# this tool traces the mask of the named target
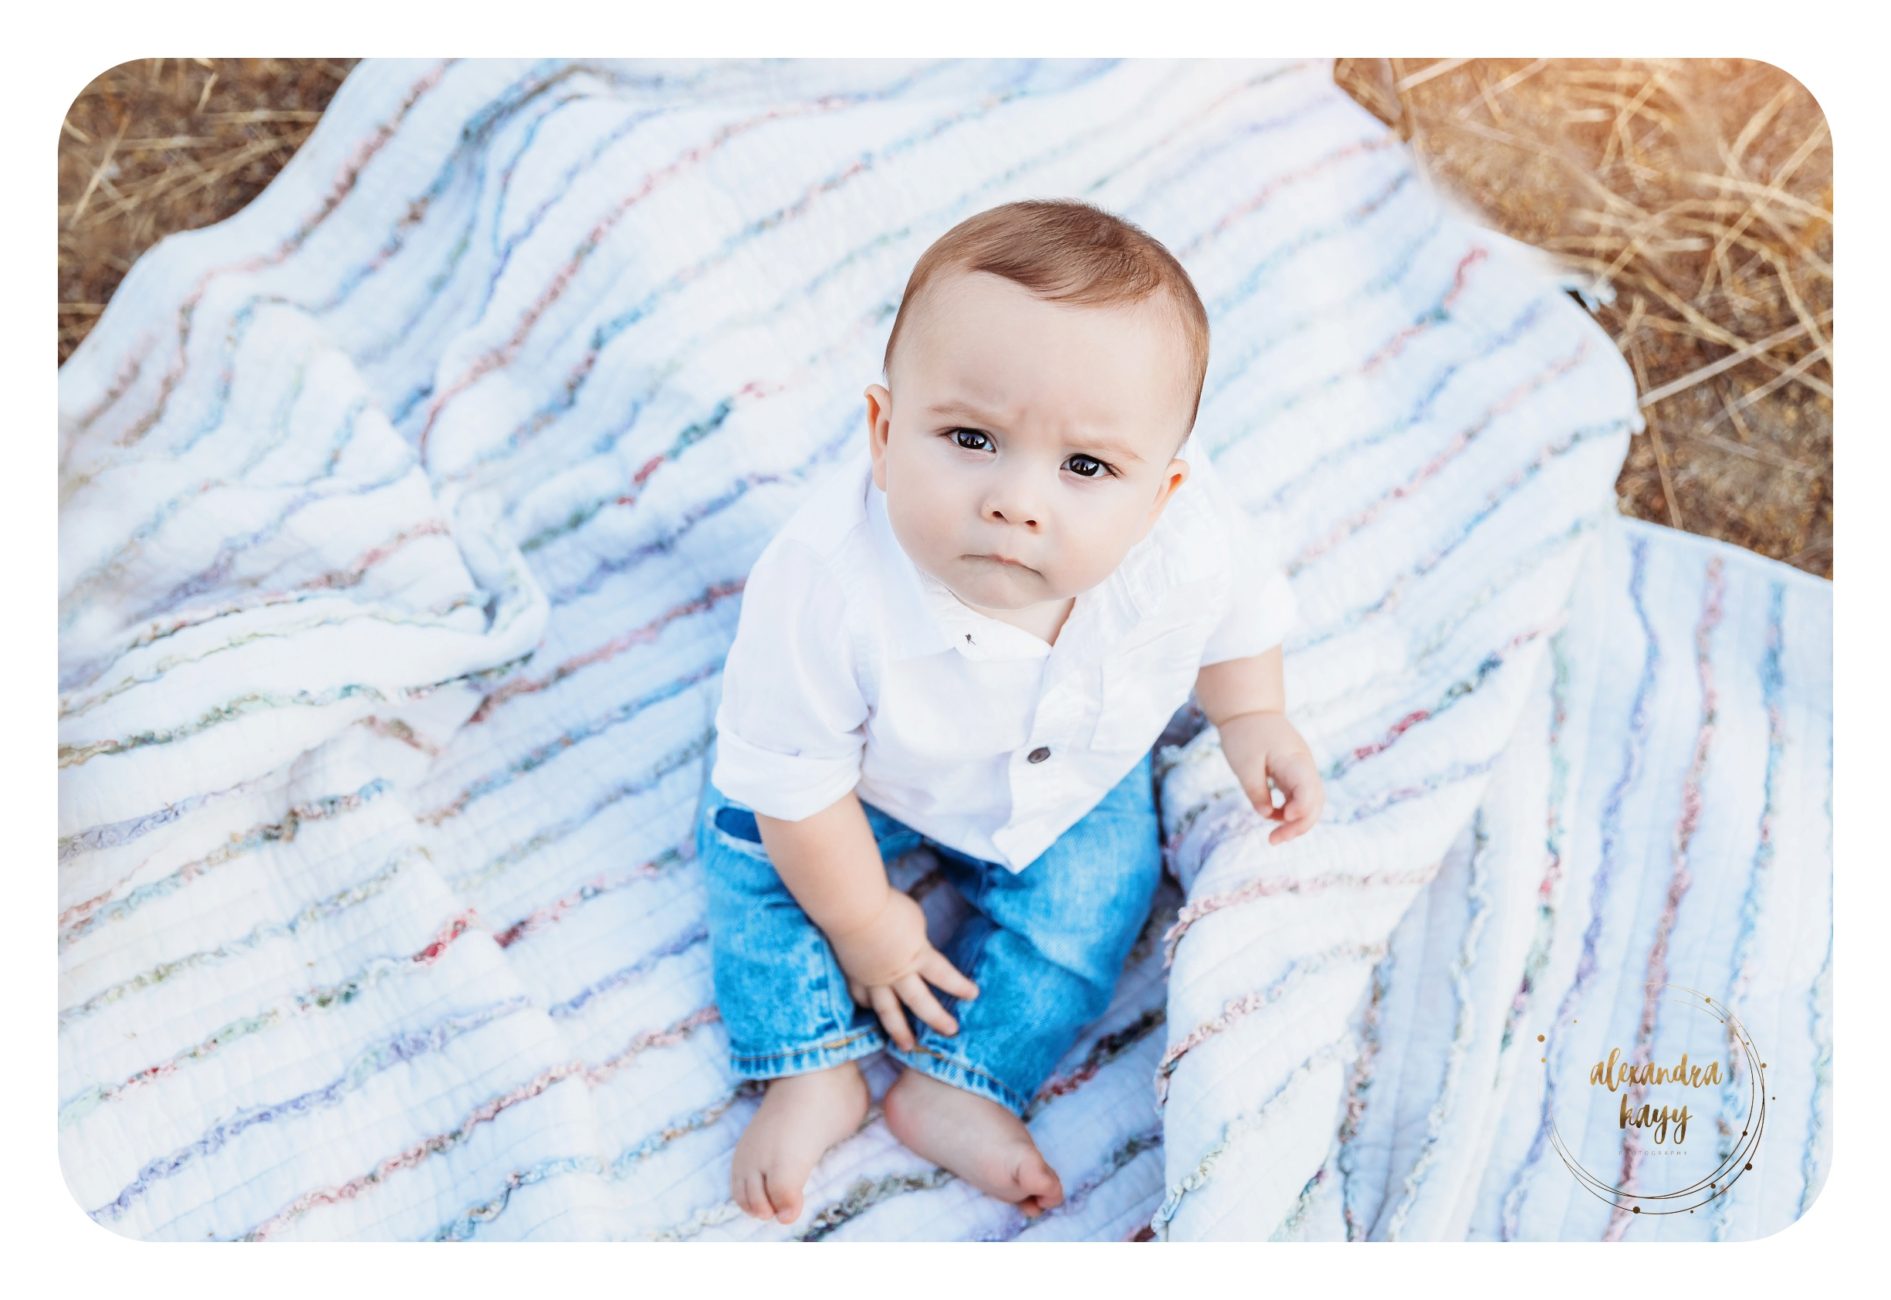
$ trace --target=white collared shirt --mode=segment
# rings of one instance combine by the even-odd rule
[[[1144,755],[1192,691],[1197,670],[1205,664],[1261,653],[1280,643],[1296,621],[1296,600],[1259,524],[1226,494],[1207,455],[1191,450],[1192,436],[1178,454],[1191,468],[1150,531],[1103,581],[1079,594],[1054,644],[966,606],[943,583],[917,567],[895,539],[865,445],[822,479],[764,548],[751,570],[723,675],[712,780],[727,796],[767,816],[795,822],[823,810],[849,791],[941,843],[1020,872],[1102,799]]]

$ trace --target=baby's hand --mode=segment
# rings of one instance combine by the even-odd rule
[[[1308,745],[1284,714],[1277,712],[1239,714],[1218,725],[1225,756],[1256,811],[1266,818],[1283,821],[1269,836],[1269,844],[1283,843],[1305,833],[1317,819],[1324,805],[1324,788]],[[1286,798],[1282,807],[1274,809],[1268,785],[1269,777]]]
[[[891,1038],[902,1049],[913,1050],[917,1043],[901,1006],[902,1002],[925,1022],[946,1035],[956,1034],[959,1027],[926,986],[926,980],[957,997],[969,999],[977,997],[979,989],[930,943],[926,933],[924,913],[917,901],[900,889],[890,888],[881,912],[871,921],[842,935],[828,934],[828,939],[848,979],[849,993],[857,1003],[874,1009]]]

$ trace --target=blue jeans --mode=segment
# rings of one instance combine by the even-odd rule
[[[1131,948],[1149,915],[1161,870],[1160,831],[1154,801],[1152,755],[1146,755],[1118,785],[1021,873],[942,845],[862,800],[883,863],[928,844],[971,909],[942,952],[981,992],[968,1001],[927,985],[960,1026],[956,1035],[944,1035],[902,1008],[914,1030],[916,1051],[891,1044],[873,1009],[855,1004],[831,946],[782,881],[766,854],[753,812],[707,782],[695,845],[707,879],[715,996],[729,1038],[731,1070],[740,1078],[765,1079],[827,1068],[883,1049],[902,1064],[993,1100],[1022,1117],[1034,1094],[1081,1032],[1107,1008]]]

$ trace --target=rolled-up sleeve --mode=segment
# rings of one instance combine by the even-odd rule
[[[1217,543],[1225,576],[1225,611],[1204,645],[1200,666],[1256,655],[1280,645],[1297,624],[1299,615],[1296,598],[1282,565],[1274,534],[1229,494],[1212,466],[1203,474],[1200,463],[1208,458],[1200,451],[1191,462],[1191,478],[1201,475],[1200,489],[1211,503],[1223,541]]]
[[[747,580],[736,634],[725,660],[721,697],[715,717],[716,757],[710,779],[724,794],[761,814],[781,820],[799,821],[835,802],[858,784],[868,709],[857,678],[842,589],[816,552],[797,542],[777,538],[759,557]]]

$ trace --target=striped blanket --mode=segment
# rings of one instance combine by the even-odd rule
[[[1830,585],[1742,551],[1616,516],[1611,485],[1639,420],[1631,374],[1566,287],[1429,188],[1398,138],[1334,87],[1328,62],[1115,60],[365,61],[349,76],[308,142],[259,198],[218,226],[169,236],[138,261],[60,378],[59,1139],[69,1189],[100,1225],[146,1239],[1098,1239],[1763,1237],[1792,1221],[1818,1191],[1830,1162]],[[1283,529],[1304,621],[1286,649],[1288,695],[1327,777],[1327,814],[1312,834],[1272,847],[1198,714],[1179,712],[1157,751],[1168,880],[1111,1007],[1046,1082],[1028,1118],[1069,1199],[1033,1221],[904,1150],[873,1111],[816,1169],[796,1225],[749,1220],[728,1199],[728,1156],[759,1094],[726,1073],[692,835],[712,714],[749,564],[814,481],[864,436],[861,402],[914,257],[962,216],[1017,197],[1087,197],[1151,230],[1190,267],[1213,321],[1214,349],[1196,435],[1245,504]],[[1556,1085],[1610,1043],[1661,1046],[1655,989],[1679,983],[1726,1000],[1763,1052],[1770,1109],[1752,1168],[1696,1213],[1639,1216],[1593,1193],[1562,1157],[1616,1121],[1558,1122]],[[942,928],[963,908],[923,849],[890,865]],[[1653,1186],[1626,1144],[1615,1182]],[[1704,1118],[1699,1142],[1738,1140]]]

